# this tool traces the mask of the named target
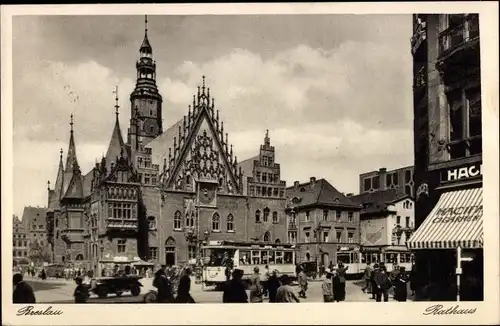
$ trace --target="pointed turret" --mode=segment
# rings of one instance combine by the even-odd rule
[[[63,176],[63,184],[60,198],[71,197],[79,197],[83,196],[83,189],[81,173],[77,158],[76,152],[76,148],[74,139],[73,122],[73,114],[71,114],[70,129],[70,138],[66,164]]]
[[[73,114],[71,114],[70,121],[70,137],[68,150],[66,163],[65,168],[65,173],[72,173],[73,169],[73,165],[79,166],[78,165],[78,164],[76,152],[76,148],[74,139],[73,122]]]
[[[123,139],[119,122],[118,87],[117,85],[114,92],[115,94],[115,114],[116,116],[114,128],[111,137],[105,158],[108,165],[106,167],[109,171],[110,167],[109,165],[113,162],[116,163],[116,157],[121,157],[122,153],[124,158],[127,158],[127,152],[125,149],[125,144]]]
[[[62,188],[64,180],[64,175],[63,156],[63,151],[61,147],[60,152],[60,157],[58,171],[56,179],[54,191],[55,197],[58,201],[61,198]]]
[[[147,14],[145,17],[145,33],[144,37],[143,42],[140,48],[140,52],[146,54],[152,54],[152,48],[149,41],[147,33],[148,32],[148,28],[147,23],[148,25]]]

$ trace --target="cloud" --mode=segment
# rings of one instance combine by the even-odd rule
[[[412,164],[412,139],[411,58],[391,49],[390,45],[369,42],[346,41],[331,49],[314,48],[306,45],[293,46],[279,52],[264,55],[241,48],[234,49],[213,60],[199,62],[187,61],[180,64],[167,76],[159,76],[158,84],[164,100],[163,109],[164,126],[176,123],[186,112],[203,74],[209,87],[239,161],[257,154],[266,129],[270,129],[272,142],[277,152],[277,160],[282,169],[282,178],[290,184],[295,180],[305,180],[312,176],[325,177],[342,191],[357,192],[358,174],[384,166],[389,168]],[[43,189],[47,179],[54,181],[59,147],[67,150],[69,114],[75,113],[75,133],[79,158],[84,173],[106,149],[114,122],[114,87],[119,84],[122,132],[126,132],[130,116],[129,94],[133,89],[135,76],[121,78],[119,73],[94,61],[66,63],[42,60],[26,73],[14,78],[14,100],[15,181],[16,211],[22,210],[22,205],[32,203],[44,204],[47,197]],[[40,187],[26,198],[27,187],[18,183],[27,178]],[[23,161],[34,152],[41,154],[46,152],[47,157],[35,163]],[[75,93],[79,99],[72,103]]]

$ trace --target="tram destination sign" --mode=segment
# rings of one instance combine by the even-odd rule
[[[476,179],[482,177],[482,163],[475,164],[447,169],[441,170],[441,182],[452,182],[461,180]]]

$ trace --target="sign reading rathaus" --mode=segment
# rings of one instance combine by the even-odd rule
[[[62,149],[54,189],[48,188],[49,205],[47,215],[48,234],[55,262],[74,265],[102,274],[120,263],[145,262],[170,265],[192,263],[199,257],[199,245],[206,240],[244,240],[256,239],[272,242],[286,242],[285,193],[286,183],[280,179],[280,165],[275,162],[275,148],[271,146],[268,131],[256,156],[241,162],[237,160],[212,97],[203,77],[202,82],[187,109],[187,114],[164,131],[163,126],[162,98],[156,84],[156,64],[153,58],[153,50],[149,40],[146,20],[145,36],[139,51],[140,56],[136,64],[137,78],[135,88],[130,96],[131,116],[126,142],[123,138],[118,118],[118,104],[116,104],[116,119],[106,155],[88,173],[82,173],[78,165],[74,125],[72,116],[67,160],[64,165]],[[274,218],[254,219],[262,211]]]

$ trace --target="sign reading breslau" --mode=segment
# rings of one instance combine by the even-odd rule
[[[439,208],[436,213],[433,223],[449,223],[470,222],[479,220],[482,216],[483,207],[481,204],[476,206],[465,206],[459,207]]]
[[[482,177],[482,166],[481,162],[476,164],[443,170],[441,173],[441,178],[442,182],[449,182],[468,179]]]

